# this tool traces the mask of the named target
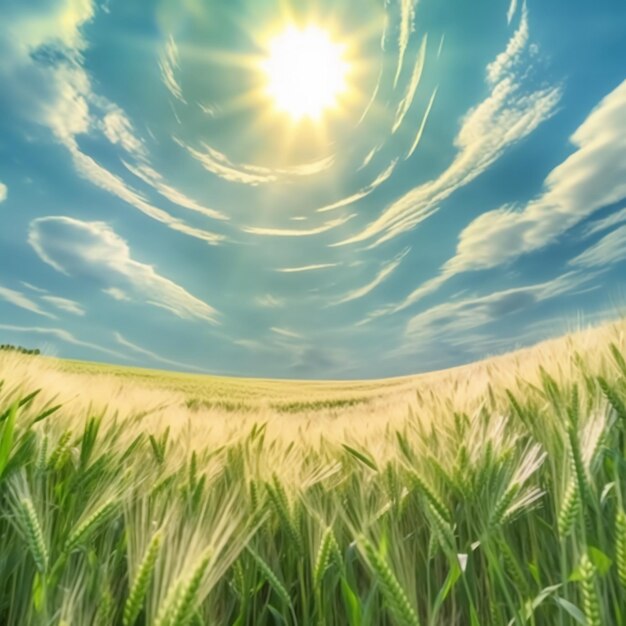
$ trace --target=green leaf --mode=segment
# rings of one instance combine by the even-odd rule
[[[554,599],[557,604],[562,608],[574,619],[583,626],[586,626],[587,622],[584,615],[580,609],[566,599],[556,596]]]
[[[15,424],[18,407],[18,403],[14,402],[8,410],[6,420],[4,423],[0,437],[0,477],[2,476],[8,462],[13,442]]]
[[[458,562],[453,562],[451,569],[444,583],[437,596],[433,605],[431,619],[434,623],[437,614],[443,603],[461,576],[462,571]]]
[[[342,444],[344,449],[361,462],[367,466],[374,471],[378,471],[378,467],[374,461],[371,457],[351,447],[346,444]]]
[[[361,606],[358,598],[345,578],[346,577],[341,577],[341,587],[344,604],[349,621],[350,626],[361,626],[362,622]]]
[[[612,561],[606,554],[597,548],[590,546],[588,548],[588,554],[589,558],[595,567],[599,575],[603,575],[607,573],[611,567]]]

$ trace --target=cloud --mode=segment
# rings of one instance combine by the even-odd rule
[[[81,304],[72,300],[56,296],[48,295],[42,295],[41,299],[60,310],[74,315],[81,316],[85,316],[85,310]]]
[[[288,273],[296,273],[307,272],[330,268],[336,267],[340,264],[336,263],[322,263],[320,264],[315,264],[303,266],[294,267],[286,268],[280,268],[276,270],[277,272]]]
[[[279,335],[283,337],[294,339],[301,339],[302,335],[288,329],[277,327],[271,327],[270,330],[274,333]]]
[[[258,297],[254,300],[258,306],[265,308],[278,308],[283,307],[285,303],[283,299],[274,296],[270,294],[266,294]]]
[[[179,67],[178,60],[178,48],[172,35],[170,35],[166,43],[164,51],[160,56],[159,65],[163,82],[170,93],[180,101],[186,104],[186,101],[183,96],[182,89],[176,77],[176,71]]]
[[[6,185],[1,182],[0,183],[0,203],[4,202],[6,200],[8,193],[8,189]]]
[[[301,176],[308,176],[318,174],[330,168],[334,164],[335,158],[333,154],[313,162],[282,168],[270,168],[247,164],[235,164],[223,153],[203,142],[201,150],[194,148],[178,138],[174,137],[174,141],[183,148],[209,172],[227,181],[255,186],[275,182],[285,178]]]
[[[555,86],[529,91],[524,89],[524,80],[529,74],[528,67],[524,67],[524,73],[518,77],[517,70],[522,64],[522,54],[525,60],[531,56],[528,46],[521,48],[509,45],[504,53],[498,56],[495,61],[502,72],[494,70],[492,65],[488,66],[488,82],[492,90],[488,97],[464,116],[455,144],[458,150],[452,163],[440,176],[413,189],[387,207],[380,216],[368,225],[360,232],[341,242],[341,246],[377,238],[372,245],[377,245],[409,230],[435,213],[441,203],[458,189],[475,179],[497,160],[507,148],[528,135],[553,114],[561,95],[561,87]],[[518,29],[513,36],[514,41],[519,39],[518,31],[527,29],[527,12],[523,13]],[[497,82],[492,82],[492,77],[497,77]]]
[[[416,0],[400,0],[401,4],[400,9],[400,26],[398,42],[398,56],[397,67],[394,79],[394,88],[397,84],[402,70],[404,58],[414,26],[415,12],[415,6]]]
[[[587,268],[606,266],[626,260],[626,226],[621,226],[602,238],[598,242],[570,261],[568,264]]]
[[[556,240],[559,236],[601,208],[618,202],[626,196],[626,140],[622,120],[626,118],[626,80],[598,104],[570,138],[576,149],[569,157],[550,172],[545,181],[543,193],[520,209],[507,207],[484,213],[471,222],[461,233],[455,256],[445,263],[440,274],[413,291],[395,310],[399,310],[434,292],[451,277],[461,272],[488,269],[507,263],[521,255],[541,248]],[[597,250],[581,260],[577,264],[589,262],[599,254]]]
[[[422,40],[411,77],[407,87],[406,93],[399,103],[392,128],[392,134],[396,132],[402,124],[405,117],[413,102],[417,88],[421,79],[425,63],[426,56],[427,36],[426,34]]]
[[[116,106],[113,110],[106,113],[102,121],[102,128],[105,135],[111,143],[120,145],[123,149],[132,154],[145,156],[145,149],[143,143],[136,137],[131,123],[121,109]]]
[[[265,227],[257,227],[245,226],[241,229],[247,233],[265,236],[294,237],[310,236],[320,234],[341,226],[357,215],[352,214],[345,217],[329,221],[318,227],[300,230],[296,229],[292,229]]]
[[[52,319],[56,319],[55,316],[41,309],[41,307],[35,302],[22,293],[5,287],[0,286],[0,298],[13,305],[36,314],[42,316]]]
[[[453,299],[430,308],[412,317],[407,323],[406,336],[415,341],[427,342],[442,339],[448,342],[464,337],[469,331],[499,320],[508,315],[530,309],[539,303],[562,295],[578,293],[582,290],[587,290],[596,276],[571,271],[549,281],[532,285],[507,289],[484,295],[457,300]],[[406,344],[409,350],[415,350],[415,344]]]
[[[395,271],[409,251],[409,249],[405,249],[391,261],[383,265],[383,266],[372,281],[361,287],[353,290],[349,292],[344,296],[332,303],[333,305],[337,305],[359,299],[367,295],[382,283]]]
[[[217,310],[190,294],[182,287],[157,273],[151,265],[144,264],[133,259],[128,244],[113,231],[109,225],[103,222],[87,222],[64,216],[52,216],[33,220],[30,225],[28,241],[42,260],[57,270],[68,275],[85,277],[105,290],[117,289],[126,294],[132,294],[134,300],[160,307],[184,319],[198,319],[213,324],[217,323]]]
[[[95,15],[92,2],[87,0],[64,0],[47,9],[14,11],[1,27],[0,39],[8,46],[0,57],[0,78],[4,84],[12,84],[11,95],[19,109],[19,114],[49,128],[56,140],[68,150],[77,173],[90,182],[174,230],[215,245],[224,237],[200,228],[191,227],[162,209],[154,206],[117,176],[80,149],[77,139],[79,135],[93,135],[93,131],[100,130],[108,140],[139,157],[144,157],[145,153],[142,143],[133,133],[130,123],[121,109],[113,103],[93,92],[90,77],[82,65],[85,43],[80,28]]]
[[[102,292],[109,296],[118,301],[130,301],[130,299],[126,293],[123,290],[113,287],[102,289]]]
[[[438,86],[433,91],[430,98],[424,113],[419,127],[414,140],[405,158],[405,160],[411,157],[417,148],[420,142],[433,106],[438,92]]]
[[[114,337],[118,344],[144,357],[156,362],[161,363],[186,370],[191,370],[201,372],[205,372],[206,370],[196,366],[183,362],[166,358],[161,356],[156,353],[143,348],[129,341],[120,332],[114,332]]]
[[[201,214],[212,219],[223,220],[229,220],[228,216],[214,209],[205,206],[195,201],[173,187],[167,184],[159,173],[147,164],[139,164],[135,166],[123,161],[126,168],[132,173],[144,182],[152,187],[160,194],[175,204]]]
[[[0,329],[14,332],[36,334],[49,335],[59,340],[69,344],[90,349],[122,359],[127,360],[127,356],[121,353],[90,342],[83,341],[78,339],[72,334],[64,329],[40,327],[24,327],[0,323]]]
[[[398,161],[397,157],[370,183],[355,193],[340,200],[317,209],[317,212],[325,212],[344,207],[359,201],[369,195],[377,188],[390,178],[394,171]]]
[[[453,272],[493,267],[527,252],[543,247],[600,208],[616,203],[626,197],[626,135],[623,131],[623,121],[626,117],[626,80],[603,99],[570,138],[576,151],[552,171],[545,180],[543,193],[521,209],[503,208],[483,214],[468,226],[461,235],[456,256],[446,265]]]
[[[29,290],[33,291],[37,293],[49,293],[48,290],[39,287],[27,282],[23,281],[21,281],[22,285],[29,289]]]

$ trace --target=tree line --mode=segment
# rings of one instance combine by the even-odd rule
[[[0,344],[0,350],[17,352],[22,354],[33,355],[39,355],[41,350],[37,348],[35,349],[29,349],[22,346],[17,346],[9,344]]]

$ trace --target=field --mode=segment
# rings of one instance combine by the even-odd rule
[[[421,376],[366,382],[312,382],[245,380],[128,369],[14,354],[0,355],[0,625],[298,626],[515,626],[626,625],[626,321],[620,321],[472,365]]]

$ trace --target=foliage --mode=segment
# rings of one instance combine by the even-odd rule
[[[150,420],[149,410],[121,413],[77,409],[70,401],[61,406],[18,380],[0,385],[0,623],[9,626],[113,625],[344,626],[523,626],[626,625],[626,417],[626,371],[622,338],[588,347],[561,342],[558,362],[538,350],[532,363],[497,371],[493,361],[471,370],[475,376],[487,374],[484,394],[459,397],[463,376],[452,377],[447,395],[422,389],[401,420],[378,415],[359,424],[356,417],[330,417],[318,431],[309,418],[280,414],[274,424],[248,413],[240,418],[231,410],[221,425],[202,423],[201,413],[177,414],[181,407],[169,407],[166,420]]]

